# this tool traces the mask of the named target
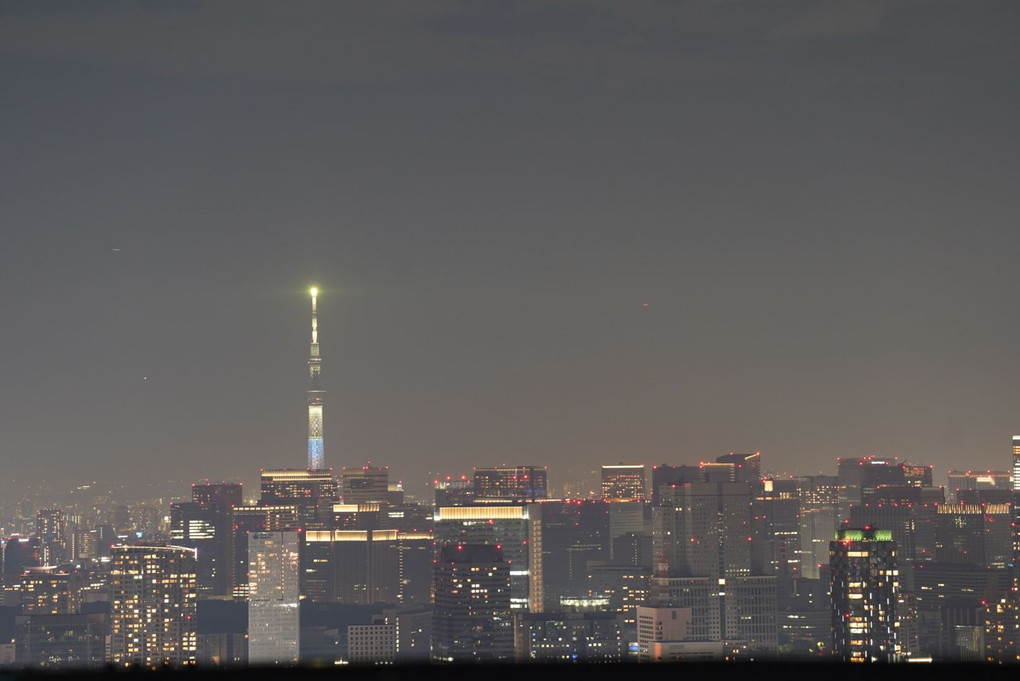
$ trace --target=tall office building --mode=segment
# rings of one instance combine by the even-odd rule
[[[901,660],[897,631],[897,602],[900,590],[897,551],[891,531],[871,528],[840,530],[830,545],[830,582],[833,653],[841,662],[895,662]]]
[[[261,471],[260,480],[260,505],[294,505],[298,507],[298,518],[304,528],[327,529],[331,521],[333,505],[339,501],[339,483],[331,470],[274,469]]]
[[[703,462],[701,465],[706,481],[731,482],[744,482],[755,483],[761,479],[761,452],[756,452],[747,454],[733,453],[717,457],[714,463]]]
[[[222,508],[227,509],[243,504],[243,487],[241,483],[224,482],[220,483],[204,482],[206,483],[193,483],[192,488],[192,502],[206,504],[219,504]]]
[[[510,601],[513,608],[541,613],[544,605],[544,584],[542,559],[543,535],[541,501],[536,503],[500,503],[437,507],[434,513],[434,534],[437,550],[449,545],[488,545],[501,547],[501,555],[510,572],[511,585]]]
[[[800,477],[800,500],[801,576],[810,579],[819,579],[829,560],[829,544],[839,525],[839,488],[837,476],[818,475]]]
[[[197,549],[197,588],[201,597],[230,595],[233,584],[231,565],[231,538],[230,509],[223,509],[219,503],[175,502],[170,505],[170,540],[176,545]]]
[[[947,475],[947,493],[950,502],[963,503],[959,493],[974,490],[995,490],[1012,491],[1012,475],[1010,471],[1002,470],[973,471],[969,470],[950,470]]]
[[[298,506],[291,504],[271,506],[238,506],[231,509],[230,516],[232,524],[231,545],[231,571],[233,583],[232,590],[233,598],[245,599],[249,592],[248,572],[249,568],[248,545],[248,534],[252,532],[274,532],[299,529]]]
[[[308,456],[307,467],[311,472],[325,469],[324,454],[324,436],[323,413],[324,391],[321,386],[321,359],[319,349],[317,325],[317,299],[318,289],[313,287],[310,291],[312,307],[310,356],[308,361],[309,377],[309,387],[307,392],[308,410]]]
[[[357,468],[342,467],[340,477],[340,490],[339,495],[344,504],[352,505],[370,503],[391,502],[389,486],[389,468],[369,465]]]
[[[617,465],[604,465],[601,469],[601,484],[602,498],[606,500],[645,500],[646,494],[645,465],[630,465],[621,463]]]
[[[839,517],[841,522],[849,519],[851,506],[861,504],[879,489],[886,486],[901,486],[905,484],[905,466],[894,460],[870,457],[839,458],[837,474],[839,489]]]
[[[248,660],[250,666],[295,665],[299,659],[300,627],[299,608],[300,603],[299,582],[299,537],[296,531],[254,532],[248,534],[249,580],[248,609]]]
[[[562,597],[586,597],[589,589],[587,573],[589,561],[608,563],[610,552],[609,529],[609,503],[598,499],[557,500],[540,501],[538,506],[542,515],[543,549],[542,561],[545,609],[553,613],[560,609]]]
[[[755,571],[753,533],[754,524],[752,482],[703,482],[681,484],[664,489],[659,506],[653,508],[653,547],[655,563],[653,567],[651,606],[692,608],[693,617],[689,637],[695,641],[724,641],[728,656],[768,658],[778,649],[776,576]]]
[[[497,545],[451,544],[442,547],[435,569],[435,601],[432,632],[432,657],[434,661],[460,663],[472,662],[507,663],[514,661],[514,624],[510,598],[510,566],[504,559],[502,550]]]
[[[473,474],[473,485],[475,498],[486,499],[499,499],[509,501],[534,501],[548,498],[547,468],[543,466],[521,466],[507,467],[475,467]]]
[[[401,590],[401,555],[398,530],[368,529],[339,529],[334,530],[312,530],[305,532],[301,559],[302,571],[302,595],[313,601],[351,605],[398,604]]]
[[[678,484],[689,482],[704,482],[704,476],[700,465],[678,465],[660,464],[652,467],[652,502],[653,506],[659,505],[661,490],[664,487],[668,489]]]
[[[110,660],[115,666],[151,668],[175,667],[195,664],[197,651],[196,614],[196,558],[194,549],[172,546],[116,545],[111,548],[110,592],[111,596],[111,631]]]
[[[1020,435],[1014,435],[1012,438],[1012,489],[1015,491],[1020,491]]]
[[[934,559],[941,564],[953,563],[957,564],[966,563],[989,568],[1005,568],[1013,566],[1013,527],[1014,509],[1010,503],[984,503],[982,504],[943,504],[937,507],[934,517]]]

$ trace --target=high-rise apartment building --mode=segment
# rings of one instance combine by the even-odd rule
[[[194,549],[174,546],[116,545],[111,548],[110,592],[111,596],[111,631],[110,660],[115,666],[126,667],[156,668],[194,665],[196,661],[197,642],[196,625],[196,558]]]
[[[842,662],[895,662],[901,660],[897,629],[897,602],[900,590],[899,569],[896,546],[890,530],[870,528],[840,530],[830,545],[830,582],[833,653]]]
[[[39,509],[36,515],[36,524],[35,533],[40,539],[43,552],[43,562],[47,565],[54,565],[59,563],[69,556],[66,551],[66,524],[63,510],[58,508]]]
[[[279,531],[275,532],[252,532],[248,534],[249,585],[248,602],[248,660],[250,666],[293,665],[299,661],[300,623],[299,559],[300,549],[298,531]]]
[[[22,613],[44,615],[73,614],[78,612],[79,602],[77,575],[50,566],[27,569],[19,578],[17,584]]]

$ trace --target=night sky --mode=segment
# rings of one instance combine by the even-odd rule
[[[6,478],[69,485],[85,480],[257,480],[258,469],[306,466],[309,287],[318,285],[327,466],[385,465],[414,492],[432,475],[461,475],[476,466],[546,464],[553,486],[612,463],[692,464],[731,452],[760,451],[766,471],[793,474],[835,473],[837,457],[878,456],[934,466],[937,485],[951,469],[1009,469],[1012,435],[1020,432],[1018,250],[1020,246],[1020,2],[1006,1],[346,2],[130,2],[21,0],[0,2],[0,321],[0,454]]]

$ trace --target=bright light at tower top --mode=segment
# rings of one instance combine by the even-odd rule
[[[315,287],[310,288],[310,293],[312,297],[316,297],[318,293],[318,289]]]

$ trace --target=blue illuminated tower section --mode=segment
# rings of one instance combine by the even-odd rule
[[[310,382],[308,392],[308,471],[325,470],[324,458],[323,401],[324,392],[321,388],[320,374],[321,368],[317,329],[317,288],[310,289],[312,307],[310,356],[308,362]]]

